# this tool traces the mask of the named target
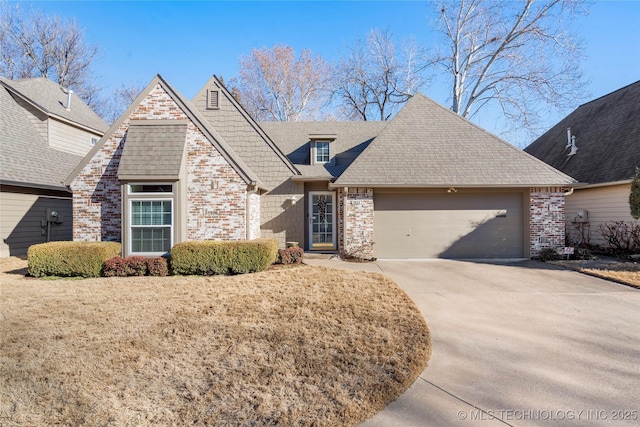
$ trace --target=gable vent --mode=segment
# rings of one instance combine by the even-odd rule
[[[219,109],[219,92],[220,91],[216,90],[209,89],[207,95],[207,109]]]

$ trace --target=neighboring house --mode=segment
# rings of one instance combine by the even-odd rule
[[[29,79],[14,81],[0,77],[0,257],[25,254],[30,245],[51,240],[72,240],[72,195],[63,181],[105,132],[107,128],[106,124],[85,104],[74,94],[70,95],[64,88],[45,78]]]
[[[566,221],[567,231],[574,243],[579,243],[583,238],[592,244],[604,244],[600,231],[600,224],[616,221],[636,221],[631,217],[629,204],[630,184],[636,167],[640,167],[640,80],[625,87],[580,106],[525,149],[529,153],[587,185],[574,188],[574,192],[566,197]]]
[[[123,254],[157,255],[165,253],[177,242],[202,239],[248,239],[274,236],[282,245],[293,240],[308,250],[344,253],[362,257],[397,258],[453,257],[458,258],[534,257],[541,248],[564,245],[564,194],[576,181],[510,145],[423,96],[415,95],[391,122],[255,123],[214,75],[190,102],[161,77],[157,75],[67,179],[74,197],[74,240],[111,240],[123,242]]]

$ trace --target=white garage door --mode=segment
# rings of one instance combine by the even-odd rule
[[[455,193],[401,192],[392,193],[374,191],[374,253],[377,258],[512,258],[523,257],[524,252],[523,205],[523,192],[480,192],[466,193],[462,190]]]

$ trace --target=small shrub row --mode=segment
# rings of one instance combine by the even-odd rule
[[[539,255],[539,259],[544,262],[551,261],[561,260],[562,256],[559,252],[557,248],[548,247],[541,249]]]
[[[275,262],[278,251],[277,241],[273,239],[257,239],[249,241],[192,241],[179,243],[173,246],[170,252],[171,266],[173,274],[190,275],[216,275],[239,274],[262,271]]]
[[[69,277],[73,276],[90,277],[100,277],[105,261],[121,253],[121,244],[116,242],[94,242],[64,241],[62,242],[54,242],[32,245],[28,250],[28,270],[30,275],[34,277],[52,276]]]
[[[605,248],[615,255],[627,255],[640,253],[640,222],[634,222],[614,221],[616,222],[600,223],[600,233],[605,241]]]
[[[304,252],[302,248],[298,247],[289,247],[285,249],[279,249],[277,258],[276,263],[279,264],[289,265],[290,264],[298,264],[302,263],[303,259]]]
[[[147,258],[139,256],[133,256],[125,258],[117,256],[105,261],[103,275],[109,277],[146,276],[144,275],[155,276],[168,276],[168,266],[167,259],[163,257]]]

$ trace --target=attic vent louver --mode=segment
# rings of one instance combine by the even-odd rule
[[[207,109],[219,109],[219,90],[209,89],[207,95]]]

